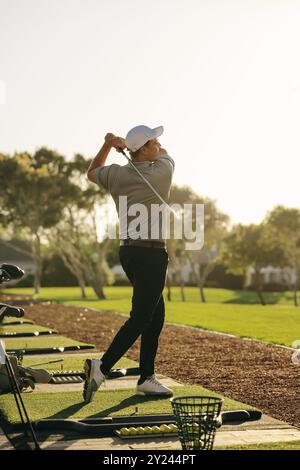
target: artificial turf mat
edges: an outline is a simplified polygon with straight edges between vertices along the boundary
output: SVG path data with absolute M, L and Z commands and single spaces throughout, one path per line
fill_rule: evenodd
M 23 398 L 30 417 L 32 421 L 48 418 L 49 419 L 76 419 L 97 418 L 107 416 L 119 416 L 157 414 L 173 413 L 169 398 L 142 396 L 135 395 L 135 389 L 109 391 L 101 390 L 96 394 L 92 403 L 84 404 L 81 392 L 45 393 L 34 393 L 23 394 Z M 0 408 L 3 419 L 13 425 L 17 425 L 21 423 L 15 403 L 14 398 L 11 394 L 0 395 Z M 208 396 L 222 396 L 199 386 L 182 386 L 180 387 L 172 387 L 175 396 L 187 395 Z M 255 410 L 255 408 L 227 398 L 225 398 L 222 409 L 222 411 L 243 409 L 248 410 Z M 138 409 L 136 413 L 136 406 Z
M 5 317 L 5 319 L 4 321 L 0 323 L 1 326 L 8 326 L 12 323 L 23 324 L 34 324 L 34 322 L 30 320 L 25 320 L 21 319 L 24 317 L 19 318 L 13 317 Z M 17 324 L 16 326 L 18 326 Z
M 76 346 L 82 346 L 87 344 L 85 343 L 79 342 L 75 340 L 62 336 L 58 336 L 54 335 L 55 336 L 46 336 L 30 338 L 31 337 L 21 338 L 4 339 L 5 346 L 7 350 L 29 349 L 36 348 L 51 348 L 55 347 Z
M 33 324 L 19 325 L 9 325 L 2 327 L 1 323 L 0 326 L 0 334 L 11 333 L 11 332 L 22 333 L 32 332 L 41 331 L 49 331 L 47 330 L 55 331 L 57 331 L 53 329 L 48 327 L 44 327 L 37 325 Z
M 70 370 L 83 371 L 83 367 L 84 363 L 87 358 L 93 358 L 100 359 L 103 353 L 94 353 L 82 355 L 78 354 L 74 355 L 65 355 L 60 358 L 64 360 L 58 363 L 50 364 L 46 364 L 39 367 L 48 370 L 60 370 L 61 368 L 64 370 Z M 22 362 L 22 366 L 29 367 L 36 363 L 45 362 L 51 361 L 56 359 L 60 359 L 59 357 L 55 358 L 52 356 L 44 356 L 38 359 L 36 358 L 25 356 Z M 112 368 L 123 368 L 138 367 L 138 365 L 135 361 L 122 357 Z

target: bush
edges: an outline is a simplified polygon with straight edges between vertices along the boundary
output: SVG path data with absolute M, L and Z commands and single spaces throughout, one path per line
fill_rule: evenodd
M 7 284 L 6 288 L 12 288 L 16 287 L 21 288 L 33 287 L 34 283 L 34 278 L 33 274 L 28 274 L 18 281 L 13 283 L 12 281 L 8 284 Z
M 131 285 L 129 281 L 130 280 L 122 279 L 118 279 L 114 281 L 113 286 L 127 286 Z
M 41 283 L 41 287 L 54 287 L 58 286 L 63 287 L 79 286 L 76 278 L 66 267 L 63 262 L 61 258 L 57 255 L 53 255 L 52 257 L 48 257 L 43 260 Z M 26 287 L 34 287 L 34 277 L 31 273 L 13 285 L 19 288 Z
M 242 290 L 244 286 L 244 280 L 245 282 L 244 276 L 231 274 L 226 272 L 226 266 L 222 264 L 217 264 L 207 278 L 205 285 L 207 287 L 216 287 L 228 289 L 238 290 Z
M 271 283 L 265 283 L 262 288 L 263 290 L 263 292 L 283 292 L 289 290 L 289 286 L 285 284 L 282 284 L 274 282 L 269 282 Z M 252 284 L 248 286 L 247 285 L 247 290 L 250 291 L 256 291 L 256 287 Z
M 204 287 L 211 288 L 219 288 L 220 286 L 218 281 L 216 280 L 206 280 L 205 285 Z
M 44 287 L 53 287 L 57 286 L 66 287 L 78 286 L 78 282 L 76 278 L 65 265 L 59 255 L 56 254 L 51 257 L 45 258 L 43 262 L 41 285 Z
M 263 287 L 264 291 L 269 292 L 282 292 L 290 289 L 289 288 L 286 284 L 283 284 L 272 282 L 268 283 L 265 283 Z

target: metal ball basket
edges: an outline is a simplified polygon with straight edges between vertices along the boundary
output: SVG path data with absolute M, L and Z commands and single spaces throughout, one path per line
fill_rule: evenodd
M 212 450 L 217 429 L 221 424 L 221 411 L 223 400 L 222 398 L 207 396 L 178 396 L 170 399 L 177 424 L 178 430 L 178 436 L 183 450 Z

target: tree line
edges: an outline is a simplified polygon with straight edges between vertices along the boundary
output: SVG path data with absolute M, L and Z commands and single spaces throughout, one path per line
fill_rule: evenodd
M 104 286 L 113 283 L 113 277 L 107 261 L 109 251 L 118 249 L 118 241 L 99 236 L 102 221 L 98 211 L 107 201 L 108 193 L 103 189 L 87 181 L 86 172 L 91 161 L 80 154 L 75 154 L 72 160 L 68 160 L 56 151 L 43 147 L 32 154 L 24 152 L 11 155 L 0 153 L 0 202 L 1 206 L 0 221 L 1 240 L 8 243 L 9 238 L 17 238 L 25 240 L 29 243 L 36 266 L 34 281 L 34 289 L 37 294 L 41 286 L 43 258 L 50 248 L 60 256 L 66 266 L 76 278 L 83 297 L 86 297 L 85 286 L 91 286 L 99 299 L 105 299 Z M 181 299 L 185 302 L 185 284 L 182 274 L 182 269 L 188 258 L 199 293 L 199 301 L 206 302 L 204 287 L 206 280 L 217 264 L 225 264 L 228 273 L 243 275 L 245 279 L 250 266 L 254 269 L 254 286 L 260 303 L 264 305 L 262 270 L 267 266 L 292 268 L 296 276 L 292 286 L 294 294 L 294 305 L 297 306 L 297 291 L 299 287 L 300 259 L 300 212 L 298 208 L 275 207 L 268 213 L 260 224 L 240 224 L 232 225 L 229 216 L 218 209 L 216 202 L 208 197 L 200 196 L 189 187 L 173 185 L 170 194 L 170 204 L 204 204 L 204 245 L 201 250 L 185 251 L 185 240 L 168 240 L 167 245 L 170 261 L 167 280 L 167 290 L 168 300 L 172 299 L 172 285 L 176 284 L 180 285 Z

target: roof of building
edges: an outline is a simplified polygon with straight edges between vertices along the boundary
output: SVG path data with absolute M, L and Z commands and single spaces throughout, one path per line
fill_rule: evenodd
M 29 261 L 33 262 L 34 260 L 32 255 L 32 251 L 30 245 L 26 242 L 22 240 L 0 240 L 0 260 L 3 264 L 7 261 Z

